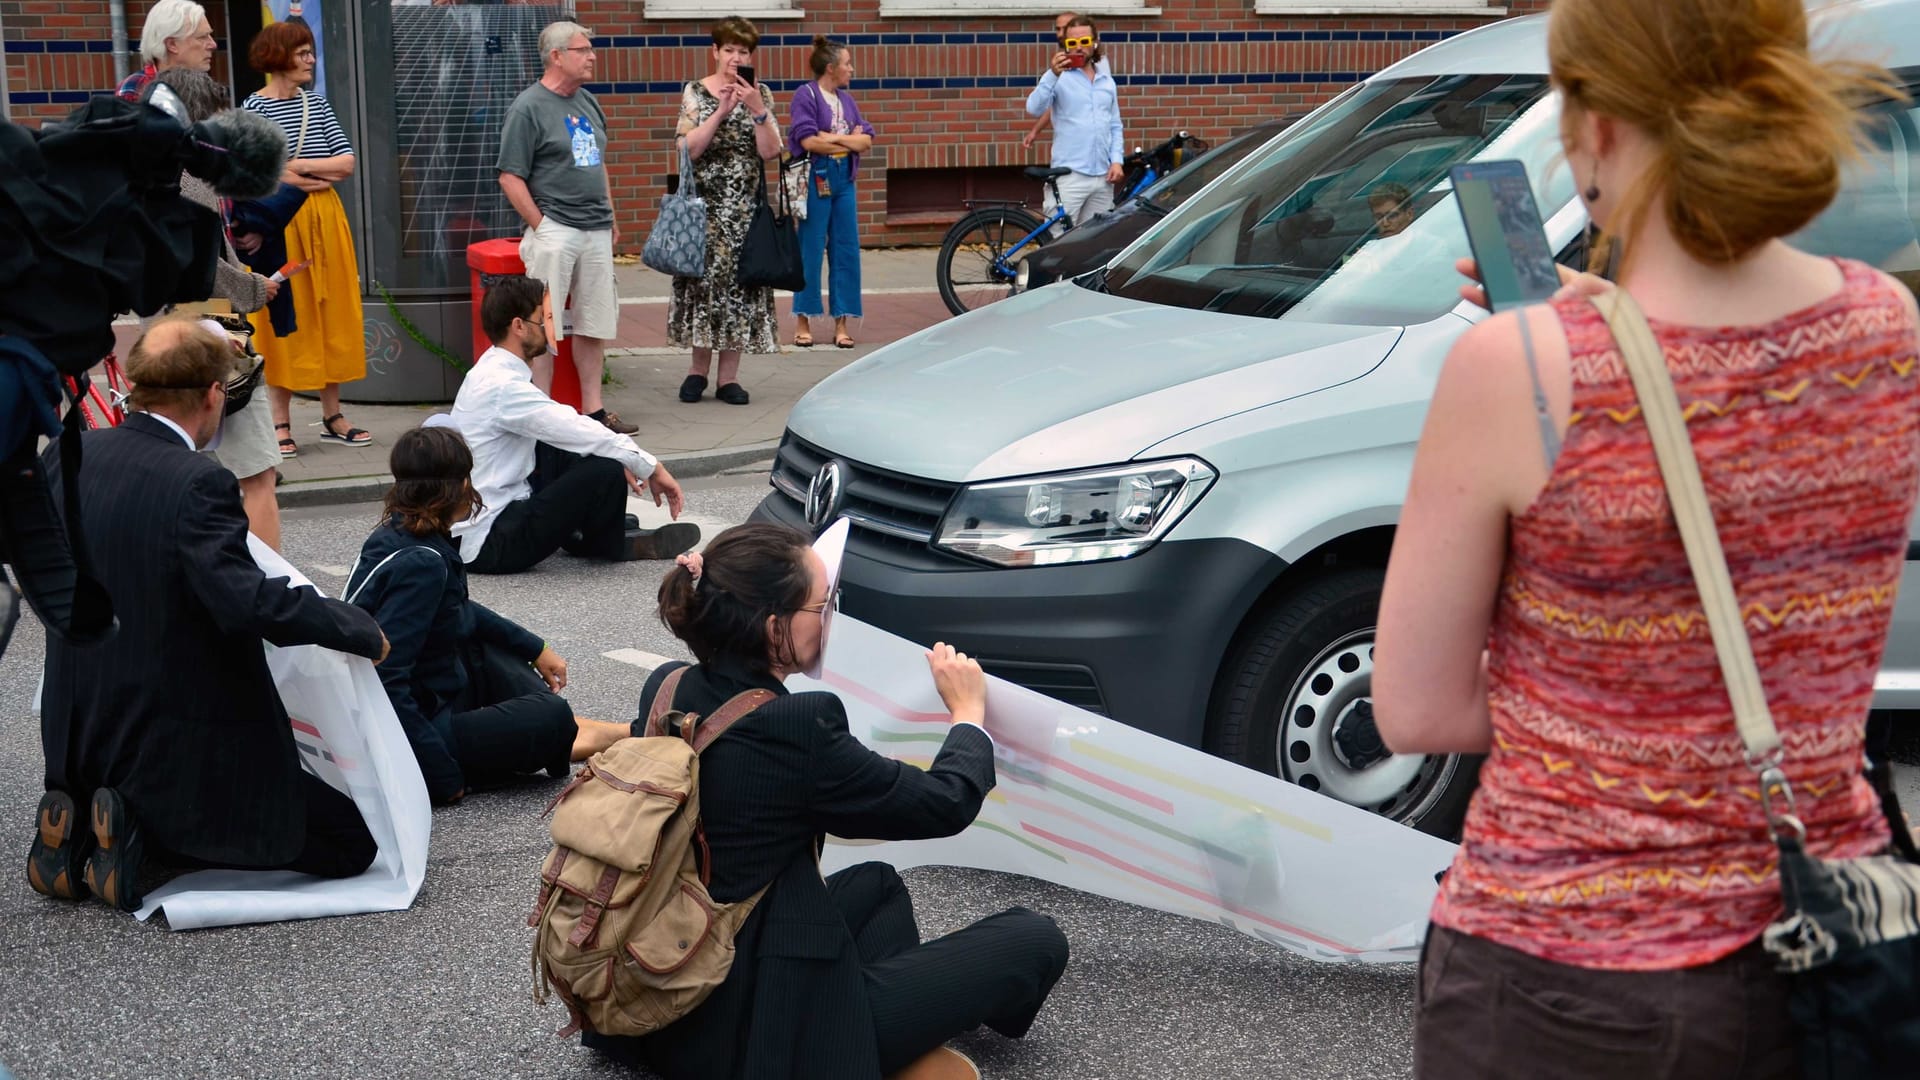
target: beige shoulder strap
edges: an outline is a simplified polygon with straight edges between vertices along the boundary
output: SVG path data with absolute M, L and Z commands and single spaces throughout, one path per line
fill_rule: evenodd
M 1592 301 L 1607 320 L 1635 388 L 1714 641 L 1740 734 L 1755 768 L 1775 758 L 1782 744 L 1770 714 L 1687 428 L 1663 353 L 1642 311 L 1625 290 L 1615 289 Z
M 303 156 L 305 142 L 309 126 L 311 106 L 311 97 L 304 88 L 297 88 L 302 107 L 300 128 L 295 147 L 290 156 L 295 160 Z

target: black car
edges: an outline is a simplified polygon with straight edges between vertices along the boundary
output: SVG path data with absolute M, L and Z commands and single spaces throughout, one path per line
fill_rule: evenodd
M 1042 246 L 1022 261 L 1018 288 L 1023 291 L 1091 271 L 1105 265 L 1173 209 L 1293 123 L 1295 116 L 1245 129 L 1117 207 L 1071 230 L 1063 237 Z

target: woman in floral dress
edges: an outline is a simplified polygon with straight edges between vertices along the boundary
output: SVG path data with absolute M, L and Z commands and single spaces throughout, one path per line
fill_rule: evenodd
M 677 132 L 695 162 L 693 180 L 708 212 L 705 278 L 674 278 L 667 337 L 672 345 L 691 348 L 691 367 L 678 393 L 682 402 L 698 402 L 706 389 L 715 351 L 719 354 L 715 399 L 734 405 L 747 405 L 750 396 L 737 380 L 741 353 L 777 353 L 773 292 L 771 288 L 742 288 L 736 281 L 737 262 L 756 203 L 755 196 L 766 162 L 781 155 L 782 139 L 768 91 L 743 79 L 736 69 L 752 63 L 759 35 L 751 22 L 734 16 L 712 27 L 714 73 L 685 87 Z

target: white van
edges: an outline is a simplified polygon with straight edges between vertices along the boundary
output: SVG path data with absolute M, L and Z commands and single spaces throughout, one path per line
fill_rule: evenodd
M 1448 347 L 1483 312 L 1459 302 L 1453 261 L 1469 253 L 1447 172 L 1458 161 L 1515 158 L 1525 162 L 1560 260 L 1583 265 L 1586 219 L 1559 151 L 1557 98 L 1548 89 L 1544 16 L 1501 22 L 1449 39 L 1388 68 L 1320 108 L 1196 195 L 1102 271 L 1007 299 L 884 348 L 823 382 L 794 408 L 759 516 L 816 529 L 844 514 L 855 525 L 841 584 L 844 611 L 916 641 L 946 640 L 979 657 L 990 673 L 1442 835 L 1457 831 L 1478 764 L 1471 756 L 1391 756 L 1373 726 L 1369 694 L 1375 617 L 1390 543 L 1433 382 Z M 1914 213 L 1920 212 L 1920 109 L 1888 102 L 1871 110 L 1871 147 L 1833 208 L 1797 240 L 1811 250 L 1860 258 L 1920 284 Z M 1920 92 L 1920 0 L 1832 4 L 1816 13 L 1816 39 L 1893 67 Z M 1904 589 L 1875 701 L 1883 708 L 1920 704 L 1920 589 Z M 1384 191 L 1409 200 L 1414 219 L 1395 235 L 1381 235 L 1367 197 Z

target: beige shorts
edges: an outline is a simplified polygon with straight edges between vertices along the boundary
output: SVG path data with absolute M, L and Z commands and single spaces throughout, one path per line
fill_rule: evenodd
M 546 215 L 537 228 L 525 230 L 519 253 L 529 276 L 545 282 L 555 311 L 558 334 L 610 340 L 617 336 L 619 308 L 610 229 L 589 231 L 572 228 Z M 571 311 L 563 317 L 562 311 L 570 307 Z
M 255 388 L 246 406 L 223 420 L 221 439 L 217 450 L 208 452 L 238 478 L 245 479 L 277 467 L 281 460 L 272 420 L 267 387 L 264 382 Z

